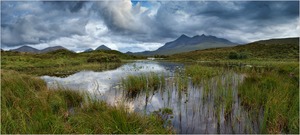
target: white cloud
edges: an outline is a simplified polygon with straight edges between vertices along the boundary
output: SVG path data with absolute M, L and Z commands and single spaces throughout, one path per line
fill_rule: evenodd
M 109 30 L 105 24 L 100 20 L 91 20 L 93 19 L 89 20 L 89 21 L 85 27 L 86 33 L 90 36 L 94 38 L 96 38 L 106 34 L 109 33 Z

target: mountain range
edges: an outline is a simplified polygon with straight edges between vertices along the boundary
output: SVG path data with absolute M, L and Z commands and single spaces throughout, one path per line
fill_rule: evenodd
M 29 46 L 23 46 L 21 47 L 16 49 L 12 49 L 11 51 L 22 52 L 37 53 L 41 51 L 37 49 Z
M 21 47 L 16 49 L 12 49 L 11 51 L 22 52 L 37 53 L 45 53 L 57 50 L 63 49 L 67 50 L 69 50 L 61 46 L 58 46 L 50 47 L 40 50 L 37 49 L 29 46 L 23 46 Z
M 45 53 L 54 51 L 62 49 L 67 50 L 69 50 L 61 46 L 58 46 L 50 47 L 40 50 L 37 49 L 29 46 L 21 46 L 23 47 L 18 47 L 20 48 L 9 50 L 11 51 L 22 52 L 37 53 Z M 111 49 L 104 45 L 102 45 L 98 47 L 94 50 L 112 50 Z M 90 48 L 84 51 L 85 52 L 95 51 L 92 49 Z
M 94 50 L 112 50 L 110 48 L 104 45 L 101 45 Z M 88 48 L 90 49 L 86 49 L 85 51 L 82 52 L 88 52 L 95 51 L 91 48 Z
M 102 45 L 98 47 L 94 50 L 111 50 L 111 49 L 104 45 Z
M 183 34 L 180 37 L 173 41 L 165 43 L 166 44 L 154 51 L 149 51 L 139 52 L 135 53 L 127 52 L 127 54 L 132 53 L 130 54 L 141 55 L 170 55 L 178 53 L 187 52 L 196 50 L 200 50 L 204 49 L 220 47 L 226 47 L 238 45 L 237 43 L 234 43 L 228 40 L 223 38 L 219 38 L 214 36 L 208 35 L 209 36 L 202 34 L 201 36 L 197 35 L 192 37 L 189 37 Z
M 189 37 L 183 34 L 179 37 L 173 41 L 168 42 L 164 45 L 156 50 L 154 51 L 148 51 L 132 53 L 133 52 L 128 52 L 125 54 L 134 55 L 142 55 L 146 56 L 157 55 L 171 55 L 173 54 L 187 52 L 197 50 L 201 50 L 210 48 L 223 47 L 228 47 L 237 45 L 237 43 L 234 43 L 226 39 L 222 38 L 214 37 L 216 36 L 206 35 L 202 34 L 201 36 L 197 35 L 192 37 Z M 29 46 L 22 46 L 22 47 L 15 49 L 11 50 L 14 51 L 22 52 L 39 53 L 46 53 L 52 51 L 54 51 L 60 49 L 67 49 L 61 46 L 49 47 L 42 50 L 39 50 Z M 105 45 L 101 45 L 94 50 L 97 50 L 112 50 Z M 95 51 L 90 48 L 84 51 L 85 52 Z

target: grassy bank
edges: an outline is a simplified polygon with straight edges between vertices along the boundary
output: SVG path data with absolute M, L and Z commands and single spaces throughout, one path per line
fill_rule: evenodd
M 82 53 L 75 53 L 70 51 L 64 50 L 57 50 L 49 53 L 41 54 L 24 53 L 5 51 L 1 51 L 1 69 L 13 70 L 24 73 L 28 74 L 39 75 L 43 75 L 62 76 L 69 75 L 84 69 L 90 70 L 103 71 L 101 70 L 116 68 L 121 65 L 122 60 L 138 59 L 143 57 L 132 56 L 120 53 L 121 52 L 110 50 L 112 51 L 97 51 Z
M 38 78 L 8 70 L 1 70 L 1 134 L 20 133 L 56 133 L 60 134 L 65 133 L 131 133 L 171 133 L 171 130 L 163 128 L 163 121 L 156 115 L 152 115 L 146 116 L 135 113 L 130 113 L 125 109 L 121 107 L 113 107 L 106 104 L 106 103 L 89 99 L 85 94 L 61 88 L 62 89 L 48 90 L 45 83 L 45 82 Z
M 241 59 L 245 60 L 246 59 L 263 61 L 268 60 L 266 61 L 273 60 L 291 60 L 298 61 L 299 59 L 299 38 L 288 38 L 286 39 L 280 39 L 276 40 L 276 39 L 265 41 L 261 41 L 250 43 L 245 45 L 241 45 L 233 47 L 215 48 L 200 50 L 193 51 L 184 53 L 175 54 L 168 57 L 168 59 L 173 60 L 185 61 L 188 60 L 198 60 L 196 61 L 202 60 L 200 61 L 207 60 L 227 60 L 231 59 L 236 60 Z

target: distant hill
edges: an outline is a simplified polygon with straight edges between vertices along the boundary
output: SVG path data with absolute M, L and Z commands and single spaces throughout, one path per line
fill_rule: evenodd
M 129 51 L 124 54 L 130 55 L 134 55 L 134 53 Z
M 61 46 L 55 46 L 53 47 L 49 47 L 44 49 L 39 52 L 41 53 L 45 53 L 58 50 L 62 49 L 67 50 L 69 50 Z
M 102 45 L 98 47 L 94 50 L 112 50 L 110 48 L 104 45 Z
M 170 59 L 177 60 L 212 60 L 225 59 L 229 59 L 230 52 L 231 53 L 232 53 L 246 56 L 247 58 L 258 59 L 299 59 L 299 38 L 297 37 L 295 38 L 289 38 L 275 39 L 263 40 L 250 43 L 243 45 L 236 46 L 232 47 L 218 48 L 214 48 L 202 50 L 199 50 L 188 52 L 183 53 L 175 54 L 169 57 Z
M 50 47 L 40 50 L 37 49 L 29 46 L 23 46 L 21 47 L 16 49 L 12 49 L 11 51 L 22 52 L 39 53 L 45 53 L 54 51 L 62 49 L 67 50 L 69 50 L 61 46 L 58 46 Z
M 94 50 L 90 48 L 83 51 L 84 52 L 89 52 L 94 51 Z
M 276 39 L 262 40 L 254 42 L 252 43 L 264 44 L 268 45 L 275 44 L 295 44 L 299 43 L 299 38 L 295 37 L 296 38 L 282 38 Z
M 39 53 L 40 50 L 37 49 L 29 46 L 23 46 L 21 47 L 20 47 L 16 49 L 12 49 L 11 51 L 22 52 L 37 53 Z
M 173 41 L 169 42 L 168 42 L 163 46 L 154 51 L 147 51 L 136 53 L 134 54 L 141 55 L 168 55 L 196 50 L 211 48 L 220 47 L 225 47 L 234 46 L 238 44 L 236 43 L 234 43 L 228 40 L 223 38 L 219 38 L 214 36 L 208 35 L 209 36 L 202 34 L 201 36 L 197 35 L 193 37 L 189 37 L 183 34 L 180 37 Z

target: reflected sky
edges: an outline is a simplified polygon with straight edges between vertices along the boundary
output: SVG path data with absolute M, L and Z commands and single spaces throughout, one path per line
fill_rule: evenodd
M 128 63 L 114 70 L 105 71 L 101 72 L 87 71 L 82 71 L 69 76 L 65 78 L 46 76 L 42 76 L 41 78 L 47 82 L 48 87 L 55 88 L 59 86 L 76 90 L 85 90 L 91 92 L 98 92 L 103 93 L 109 90 L 113 86 L 117 84 L 123 78 L 129 75 L 135 75 L 145 73 L 154 72 L 163 73 L 169 76 L 174 68 L 181 66 L 179 64 L 169 63 L 162 63 L 151 61 L 137 61 L 132 63 Z

